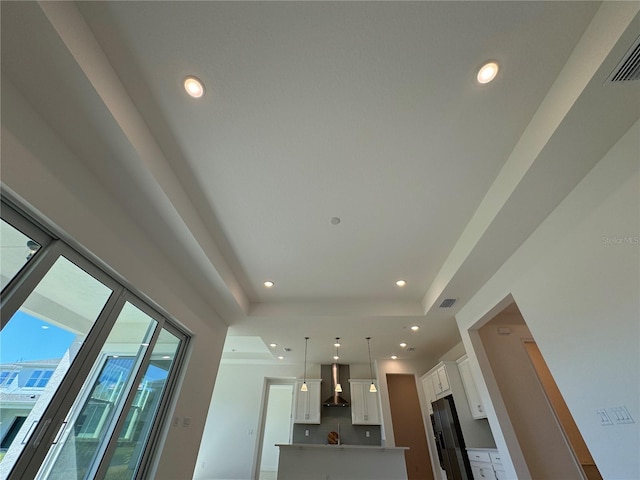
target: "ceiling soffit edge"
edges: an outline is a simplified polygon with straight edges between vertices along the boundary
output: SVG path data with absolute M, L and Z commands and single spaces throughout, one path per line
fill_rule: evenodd
M 423 316 L 420 303 L 416 301 L 352 301 L 324 299 L 323 300 L 303 302 L 263 302 L 250 304 L 248 316 L 253 317 L 268 317 L 277 316 L 281 317 L 298 316 L 345 316 L 376 317 Z
M 212 266 L 218 277 L 216 283 L 225 285 L 212 285 L 224 293 L 228 303 L 234 305 L 246 314 L 249 307 L 249 300 L 221 253 L 211 238 L 206 226 L 195 209 L 189 197 L 175 175 L 158 144 L 124 88 L 112 66 L 76 6 L 70 3 L 48 2 L 39 2 L 39 6 L 115 120 L 138 154 L 137 160 L 144 163 L 146 169 L 168 199 L 173 211 L 164 213 L 179 218 L 203 252 L 202 257 Z
M 570 113 L 589 84 L 640 10 L 640 6 L 629 3 L 622 9 L 604 3 L 597 12 L 537 111 L 460 237 L 431 285 L 425 293 L 421 302 L 423 314 L 430 316 L 443 299 L 457 292 L 446 292 L 467 264 L 474 262 L 474 257 L 478 255 L 478 247 L 482 240 L 492 234 L 496 219 L 514 197 L 524 179 L 556 132 Z M 492 273 L 496 272 L 518 245 L 500 250 L 503 254 L 491 259 Z M 549 212 L 568 194 L 568 190 L 550 206 Z M 472 285 L 473 291 L 464 292 L 470 297 L 482 284 Z M 536 228 L 538 222 L 531 222 L 529 234 Z

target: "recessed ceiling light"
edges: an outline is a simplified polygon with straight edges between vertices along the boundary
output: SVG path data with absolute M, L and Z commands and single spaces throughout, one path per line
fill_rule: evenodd
M 271 343 L 270 346 L 271 348 L 275 348 L 277 345 L 276 343 Z
M 338 355 L 334 355 L 333 358 L 334 360 L 338 360 L 339 358 L 339 356 Z
M 498 64 L 494 61 L 491 61 L 484 64 L 479 70 L 477 76 L 477 81 L 481 84 L 485 84 L 491 82 L 496 76 L 498 72 L 499 68 Z
M 400 346 L 403 348 L 407 346 L 407 344 L 403 342 L 399 344 L 401 345 Z
M 403 287 L 408 283 L 404 280 L 399 280 L 395 282 L 398 287 Z
M 286 357 L 282 356 L 278 356 L 279 361 L 280 360 L 282 360 Z
M 165 359 L 170 359 L 171 357 L 167 355 L 166 355 L 161 358 Z
M 49 329 L 50 327 L 46 325 L 42 325 L 41 328 L 45 330 Z
M 414 331 L 418 331 L 420 327 L 416 325 L 412 326 L 411 325 L 411 330 Z
M 396 355 L 392 355 L 390 358 L 394 360 L 396 360 L 398 357 Z
M 205 92 L 204 85 L 197 77 L 193 76 L 187 76 L 184 80 L 184 87 L 186 91 L 191 97 L 196 98 L 201 98 Z
M 330 221 L 332 225 L 337 225 L 341 223 L 341 219 L 338 217 L 332 217 Z
M 265 287 L 267 288 L 271 288 L 276 284 L 272 281 L 265 281 L 264 284 Z

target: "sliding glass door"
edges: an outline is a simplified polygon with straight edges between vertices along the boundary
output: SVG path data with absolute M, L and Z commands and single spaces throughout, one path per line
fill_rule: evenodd
M 140 478 L 152 453 L 150 447 L 156 440 L 176 372 L 183 357 L 188 337 L 163 316 L 62 242 L 52 238 L 11 208 L 3 204 L 0 232 L 0 276 L 2 285 L 0 348 L 0 479 L 29 478 L 49 479 Z

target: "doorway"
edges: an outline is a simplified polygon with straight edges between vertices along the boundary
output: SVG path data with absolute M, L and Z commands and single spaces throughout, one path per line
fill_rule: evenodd
M 479 336 L 498 390 L 521 451 L 530 478 L 552 478 L 602 480 L 598 470 L 559 390 L 525 321 L 516 304 L 512 303 L 478 330 Z
M 266 384 L 262 420 L 262 433 L 260 442 L 259 455 L 257 461 L 257 480 L 276 480 L 277 476 L 279 456 L 279 449 L 276 444 L 291 443 L 293 390 L 293 380 L 268 379 Z
M 602 477 L 586 444 L 547 365 L 537 345 L 533 339 L 523 340 L 523 344 L 551 406 L 562 429 L 576 456 L 585 476 L 589 480 L 602 480 Z

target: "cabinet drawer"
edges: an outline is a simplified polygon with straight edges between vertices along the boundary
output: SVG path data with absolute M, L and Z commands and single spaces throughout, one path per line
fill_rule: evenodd
M 491 458 L 489 454 L 490 453 L 486 451 L 468 450 L 468 456 L 470 461 L 484 462 L 491 463 Z
M 501 464 L 502 462 L 500 453 L 494 452 L 489 452 L 489 453 L 492 463 L 497 464 Z
M 473 475 L 473 480 L 496 480 L 496 476 L 492 464 L 487 462 L 481 462 L 471 461 L 470 464 Z
M 505 471 L 500 469 L 499 470 L 500 467 L 497 468 L 499 469 L 495 469 L 495 476 L 497 480 L 507 480 L 507 476 Z

